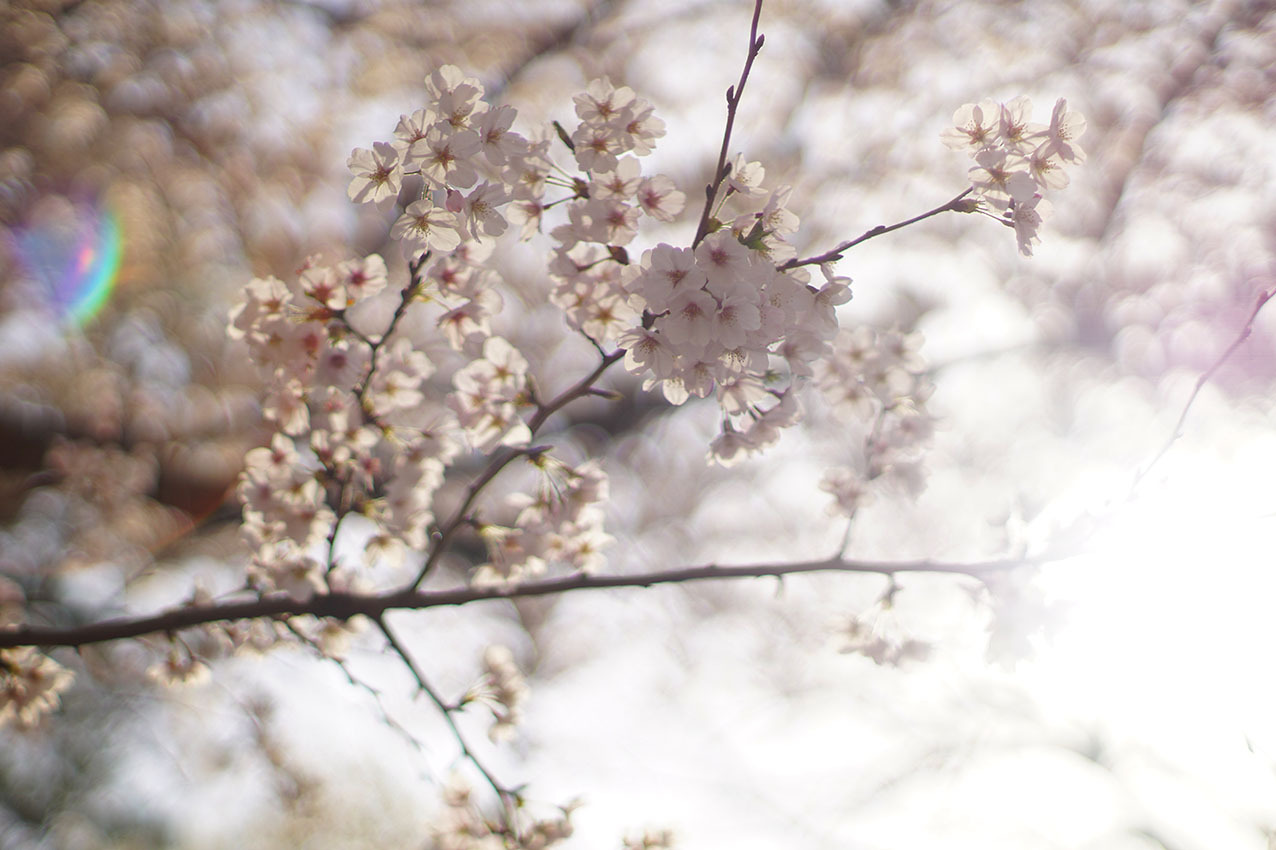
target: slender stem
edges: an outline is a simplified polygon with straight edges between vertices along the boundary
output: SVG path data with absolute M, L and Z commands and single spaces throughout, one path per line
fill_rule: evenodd
M 706 200 L 692 244 L 694 249 L 708 233 L 714 203 L 722 183 L 728 173 L 727 161 L 731 135 L 742 94 L 754 61 L 763 46 L 765 37 L 758 33 L 759 23 L 763 0 L 756 0 L 751 24 L 748 53 L 741 75 L 736 85 L 728 89 L 726 94 L 727 106 L 727 116 L 722 143 L 712 182 L 706 186 Z
M 1266 303 L 1276 297 L 1276 288 L 1260 292 L 1248 317 L 1237 336 L 1208 369 L 1199 376 L 1180 414 L 1173 430 L 1166 441 L 1147 465 L 1137 473 L 1130 487 L 1130 497 L 1133 495 L 1138 486 L 1151 470 L 1168 452 L 1174 444 L 1183 434 L 1183 428 L 1189 412 L 1201 390 L 1205 385 L 1252 333 L 1255 320 Z
M 390 610 L 419 610 L 448 606 L 459 606 L 481 601 L 545 596 L 584 590 L 631 588 L 702 581 L 770 577 L 804 573 L 827 572 L 878 574 L 926 573 L 967 576 L 984 582 L 994 575 L 1066 556 L 1056 553 L 1031 557 L 963 563 L 929 561 L 867 561 L 835 557 L 812 561 L 724 566 L 712 564 L 621 575 L 594 575 L 578 574 L 503 585 L 426 590 L 408 588 L 380 593 L 335 592 L 299 599 L 284 595 L 177 608 L 154 615 L 121 618 L 70 628 L 25 626 L 0 630 L 0 649 L 25 646 L 73 647 L 170 632 L 227 621 L 266 619 L 286 619 L 296 616 L 324 617 L 345 621 L 361 615 L 377 620 Z
M 911 225 L 936 215 L 949 211 L 962 212 L 974 211 L 973 202 L 963 202 L 972 191 L 973 187 L 967 189 L 946 203 L 933 209 L 911 218 L 888 226 L 880 225 L 869 230 L 858 237 L 840 244 L 834 248 L 822 254 L 804 259 L 793 258 L 777 267 L 783 271 L 803 266 L 826 263 L 842 259 L 844 252 L 861 243 L 876 237 Z
M 443 700 L 428 682 L 419 666 L 381 616 L 374 619 L 390 647 L 400 658 L 408 669 L 416 683 L 419 691 L 427 696 L 440 712 L 460 747 L 462 755 L 471 762 L 496 793 L 504 806 L 510 828 L 514 823 L 513 814 L 520 800 L 518 793 L 502 785 L 486 767 L 473 751 L 452 716 L 459 708 Z
M 367 682 L 355 675 L 346 660 L 326 652 L 319 642 L 305 634 L 290 621 L 283 625 L 302 643 L 310 647 L 319 657 L 336 665 L 350 684 L 368 693 L 372 699 L 383 722 L 400 735 L 418 752 L 425 754 L 424 744 L 400 723 L 391 716 L 385 704 L 382 692 Z
M 410 586 L 415 589 L 424 580 L 450 545 L 454 536 L 464 523 L 470 509 L 478 495 L 497 474 L 515 458 L 525 451 L 503 446 L 492 458 L 479 475 L 468 485 L 465 498 L 448 521 L 437 534 L 430 552 L 424 564 Z
M 363 380 L 353 393 L 363 403 L 366 393 L 376 369 L 379 353 L 388 339 L 392 336 L 421 288 L 422 283 L 421 272 L 430 257 L 428 250 L 419 258 L 409 263 L 410 277 L 408 284 L 402 291 L 400 301 L 384 333 L 375 341 L 365 339 L 371 351 L 368 367 Z M 347 321 L 346 326 L 350 327 Z

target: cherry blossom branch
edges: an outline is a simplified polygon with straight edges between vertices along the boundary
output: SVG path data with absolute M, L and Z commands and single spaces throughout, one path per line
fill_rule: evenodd
M 754 61 L 763 46 L 765 36 L 758 33 L 759 24 L 763 0 L 756 0 L 751 25 L 748 53 L 738 83 L 726 91 L 727 116 L 722 143 L 712 182 L 706 186 L 706 202 L 691 247 L 697 247 L 709 231 L 710 221 L 715 200 L 722 183 L 729 173 L 727 162 L 731 135 L 742 94 Z
M 428 250 L 420 256 L 409 261 L 409 281 L 401 291 L 400 300 L 384 332 L 375 340 L 354 328 L 347 318 L 344 309 L 335 314 L 345 328 L 368 347 L 370 351 L 369 361 L 365 374 L 352 391 L 365 415 L 373 422 L 384 428 L 384 424 L 372 411 L 367 403 L 367 395 L 377 368 L 378 358 L 386 343 L 395 332 L 411 304 L 415 300 L 423 285 L 421 273 L 431 255 Z M 351 474 L 342 475 L 339 470 L 329 463 L 323 462 L 324 469 L 327 474 L 326 484 L 336 485 L 335 500 L 331 488 L 327 489 L 326 500 L 336 517 L 326 537 L 327 562 L 325 574 L 331 575 L 338 568 L 335 543 L 344 517 L 351 512 L 350 486 Z
M 468 486 L 466 496 L 446 524 L 441 527 L 425 563 L 409 587 L 411 589 L 418 587 L 431 571 L 450 545 L 454 536 L 465 523 L 469 511 L 480 492 L 516 457 L 533 453 L 539 449 L 525 447 L 515 448 L 505 447 L 497 452 L 482 471 Z M 624 356 L 624 350 L 617 350 L 603 357 L 599 365 L 589 374 L 547 403 L 540 404 L 528 423 L 529 432 L 533 437 L 553 414 L 578 398 L 595 393 L 593 385 L 607 369 Z
M 832 262 L 842 259 L 844 252 L 861 243 L 876 237 L 911 225 L 944 212 L 956 212 L 969 213 L 978 209 L 978 202 L 974 200 L 965 200 L 974 188 L 970 187 L 943 205 L 906 220 L 888 226 L 880 225 L 869 230 L 856 238 L 840 244 L 834 248 L 822 254 L 804 259 L 793 258 L 777 267 L 782 271 L 803 266 Z
M 1212 364 L 1198 377 L 1193 389 L 1180 414 L 1173 430 L 1158 452 L 1144 468 L 1137 473 L 1131 485 L 1130 493 L 1131 497 L 1139 485 L 1157 463 L 1163 458 L 1182 435 L 1185 422 L 1189 412 L 1200 392 L 1206 384 L 1252 333 L 1255 320 L 1265 304 L 1276 296 L 1276 287 L 1259 293 L 1248 317 L 1237 336 Z
M 172 632 L 213 623 L 255 619 L 285 619 L 307 615 L 344 621 L 360 615 L 376 621 L 392 610 L 414 610 L 465 605 L 482 601 L 536 597 L 593 589 L 639 588 L 701 581 L 769 577 L 818 572 L 864 573 L 890 576 L 908 573 L 922 573 L 966 576 L 985 582 L 989 577 L 1059 557 L 1055 555 L 960 563 L 926 560 L 898 561 L 851 560 L 840 557 L 783 564 L 718 565 L 712 564 L 622 575 L 594 575 L 578 574 L 503 585 L 426 590 L 408 588 L 382 593 L 333 592 L 300 599 L 282 594 L 240 601 L 181 607 L 150 616 L 127 617 L 81 626 L 65 628 L 28 625 L 0 630 L 0 649 L 25 646 L 78 647 L 110 641 Z
M 471 762 L 496 793 L 504 806 L 509 823 L 514 824 L 513 813 L 521 800 L 518 792 L 501 784 L 474 753 L 455 721 L 453 714 L 459 710 L 459 706 L 448 703 L 434 690 L 413 658 L 381 616 L 376 616 L 374 620 L 393 651 L 400 657 L 415 681 L 419 691 L 427 696 L 442 715 L 459 745 L 463 756 Z

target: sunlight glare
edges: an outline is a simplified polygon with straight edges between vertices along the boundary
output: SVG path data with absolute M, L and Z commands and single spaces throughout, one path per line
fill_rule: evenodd
M 1257 452 L 1269 455 L 1260 466 L 1212 457 L 1177 457 L 1164 486 L 1148 488 L 1105 518 L 1085 554 L 1044 568 L 1041 585 L 1064 609 L 1059 628 L 1047 636 L 1037 656 L 1019 670 L 1045 710 L 1057 720 L 1096 735 L 1114 761 L 1129 755 L 1207 787 L 1230 807 L 1263 808 L 1254 787 L 1276 787 L 1276 678 L 1271 676 L 1276 653 L 1276 617 L 1272 617 L 1272 600 L 1276 598 L 1276 572 L 1272 568 L 1276 528 L 1272 490 L 1261 470 L 1276 468 L 1266 443 Z

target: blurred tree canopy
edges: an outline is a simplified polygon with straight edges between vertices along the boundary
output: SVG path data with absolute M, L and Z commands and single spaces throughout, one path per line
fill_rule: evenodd
M 261 385 L 244 350 L 226 339 L 226 313 L 252 276 L 290 277 L 311 254 L 333 261 L 380 251 L 401 283 L 408 272 L 385 215 L 346 201 L 349 150 L 388 137 L 398 115 L 415 110 L 427 72 L 449 62 L 484 80 L 491 100 L 517 105 L 524 131 L 571 114 L 571 95 L 602 74 L 652 100 L 669 129 L 653 159 L 688 195 L 688 212 L 665 232 L 688 239 L 722 134 L 723 91 L 738 76 L 752 3 L 649 0 L 313 0 L 10 0 L 0 14 L 0 606 L 24 600 L 26 619 L 66 627 L 179 602 L 197 585 L 228 589 L 243 566 L 234 486 L 247 449 L 262 444 Z M 981 559 L 1075 531 L 1111 504 L 1166 440 L 1193 383 L 1238 336 L 1260 292 L 1276 284 L 1276 12 L 1264 1 L 773 0 L 764 7 L 765 40 L 731 147 L 766 166 L 769 184 L 792 183 L 802 255 L 938 205 L 966 186 L 968 164 L 936 138 L 961 103 L 1031 94 L 1040 107 L 1064 96 L 1087 116 L 1087 161 L 1056 205 L 1035 258 L 1021 259 L 1006 229 L 968 215 L 937 219 L 858 248 L 837 266 L 856 281 L 841 322 L 924 332 L 942 429 L 925 498 L 877 506 L 856 520 L 852 551 L 864 557 Z M 464 690 L 482 646 L 501 635 L 547 691 L 507 769 L 548 774 L 546 798 L 599 797 L 586 839 L 689 818 L 650 809 L 642 784 L 703 785 L 694 768 L 665 764 L 628 778 L 611 750 L 585 768 L 570 726 L 607 709 L 590 690 L 620 693 L 635 739 L 711 758 L 674 728 L 692 714 L 735 756 L 714 761 L 714 776 L 802 770 L 762 740 L 750 751 L 737 737 L 756 733 L 744 694 L 764 694 L 779 728 L 826 728 L 826 711 L 868 718 L 844 751 L 851 801 L 794 780 L 811 809 L 757 792 L 806 845 L 884 847 L 899 821 L 871 811 L 875 799 L 904 814 L 955 790 L 980 754 L 1040 748 L 1082 756 L 1087 774 L 1059 785 L 1105 806 L 1092 831 L 1048 839 L 994 808 L 930 825 L 962 846 L 1175 847 L 1253 847 L 1276 822 L 1272 804 L 1216 802 L 1183 790 L 1192 823 L 1143 792 L 1104 719 L 1045 721 L 998 679 L 905 671 L 838 667 L 831 620 L 883 607 L 881 583 L 836 576 L 758 588 L 695 587 L 617 597 L 521 601 L 472 621 L 441 611 L 412 635 L 449 689 Z M 379 754 L 403 745 L 383 714 L 429 743 L 445 731 L 409 699 L 373 699 L 337 669 L 294 653 L 261 669 L 228 663 L 206 707 L 193 691 L 166 696 L 148 681 L 145 648 L 112 644 L 79 652 L 81 674 L 57 716 L 33 732 L 0 731 L 0 847 L 430 846 L 427 792 L 446 779 L 446 746 L 401 765 L 359 761 L 357 747 L 305 755 L 312 740 L 349 721 Z M 842 533 L 820 516 L 819 470 L 844 460 L 853 437 L 791 435 L 775 457 L 730 470 L 703 468 L 713 413 L 646 395 L 627 374 L 607 378 L 620 401 L 589 398 L 554 421 L 548 435 L 577 457 L 604 456 L 612 479 L 610 569 L 824 556 Z M 1270 308 L 1204 391 L 1179 447 L 1215 493 L 1252 494 L 1271 467 L 1276 321 Z M 494 254 L 508 297 L 503 329 L 553 387 L 572 383 L 594 354 L 547 301 L 543 244 Z M 964 604 L 972 588 L 922 580 L 910 585 L 920 602 L 882 615 L 930 643 L 970 641 L 986 624 Z M 1270 723 L 1251 741 L 1246 794 L 1271 791 L 1276 739 Z M 381 694 L 397 690 L 389 659 L 369 650 L 360 670 Z M 299 716 L 298 696 L 336 694 L 327 720 Z M 258 804 L 218 823 L 242 782 Z M 1182 469 L 1166 462 L 1148 485 L 1173 491 Z M 1024 602 L 1022 630 L 1034 633 L 1047 616 Z M 422 349 L 438 348 L 425 324 L 408 330 Z M 669 633 L 659 653 L 629 634 Z M 1276 511 L 1271 497 L 1249 496 L 1249 514 Z M 907 699 L 911 687 L 931 694 L 930 712 Z M 814 812 L 844 812 L 834 825 L 816 823 Z M 481 561 L 476 534 L 459 551 Z M 1038 818 L 1069 820 L 1063 804 Z

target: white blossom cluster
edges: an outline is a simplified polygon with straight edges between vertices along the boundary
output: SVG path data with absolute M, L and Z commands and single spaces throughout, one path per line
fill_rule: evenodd
M 397 199 L 406 176 L 416 175 L 422 183 L 419 198 L 409 203 L 392 228 L 392 236 L 413 249 L 450 252 L 466 241 L 499 236 L 509 225 L 498 209 L 512 199 L 507 184 L 521 173 L 519 159 L 529 153 L 528 141 L 510 130 L 517 111 L 511 106 L 492 107 L 482 100 L 485 91 L 479 81 L 448 64 L 434 71 L 427 79 L 428 104 L 410 115 L 401 117 L 392 142 L 375 142 L 372 149 L 355 149 L 347 163 L 354 176 L 347 193 L 356 202 L 373 203 Z
M 56 710 L 60 704 L 60 694 L 69 687 L 74 675 L 51 658 L 29 647 L 0 650 L 0 727 L 13 723 L 22 728 L 35 727 L 44 716 Z
M 374 342 L 350 329 L 344 312 L 387 286 L 385 261 L 375 255 L 334 266 L 307 265 L 291 285 L 272 278 L 253 280 L 231 314 L 230 337 L 244 340 L 270 388 L 262 413 L 277 429 L 269 446 L 249 451 L 237 491 L 244 506 L 243 534 L 253 547 L 255 584 L 262 590 L 284 590 L 300 599 L 331 586 L 319 547 L 335 533 L 334 490 L 349 504 L 356 503 L 379 525 L 370 552 L 398 553 L 404 545 L 424 546 L 433 493 L 442 480 L 444 468 L 459 451 L 460 429 L 453 414 L 421 391 L 434 366 L 404 338 Z
M 857 618 L 852 618 L 843 626 L 842 633 L 843 644 L 838 650 L 845 654 L 859 654 L 871 659 L 877 664 L 883 666 L 898 666 L 910 660 L 925 660 L 930 653 L 931 647 L 923 641 L 905 637 L 889 635 L 877 628 Z
M 555 283 L 550 299 L 563 310 L 568 324 L 600 345 L 614 343 L 621 332 L 637 319 L 641 306 L 634 304 L 627 283 L 632 276 L 625 248 L 636 236 L 643 215 L 664 222 L 672 221 L 685 207 L 685 197 L 665 175 L 643 176 L 638 157 L 652 152 L 655 140 L 665 134 L 663 121 L 653 115 L 653 107 L 627 87 L 615 88 L 606 78 L 592 82 L 585 92 L 575 97 L 576 112 L 581 121 L 569 137 L 578 166 L 584 176 L 573 183 L 578 197 L 567 204 L 567 221 L 550 232 L 557 244 L 548 269 Z
M 717 229 L 694 248 L 677 248 L 664 242 L 645 252 L 635 267 L 624 249 L 636 237 L 642 216 L 670 222 L 685 208 L 685 195 L 664 175 L 643 176 L 638 157 L 650 152 L 664 125 L 632 90 L 598 79 L 575 102 L 580 123 L 569 136 L 584 177 L 576 182 L 578 197 L 567 206 L 568 222 L 552 229 L 557 246 L 549 269 L 556 283 L 550 299 L 564 311 L 569 325 L 600 345 L 616 343 L 626 351 L 625 368 L 644 379 L 644 390 L 659 388 L 674 405 L 715 392 L 723 412 L 723 433 L 711 448 L 710 459 L 728 465 L 777 441 L 779 430 L 801 418 L 796 399 L 790 392 L 792 378 L 810 375 L 810 363 L 824 351 L 837 325 L 832 308 L 850 298 L 848 280 L 827 274 L 821 289 L 811 286 L 807 270 L 777 271 L 776 264 L 794 255 L 784 238 L 795 231 L 799 220 L 785 207 L 791 190 L 786 186 L 769 193 L 762 189 L 763 167 L 738 159 L 724 186 L 723 199 L 747 206 L 728 221 L 712 220 Z M 789 383 L 779 389 L 771 386 L 773 355 L 788 362 Z
M 535 144 L 510 129 L 518 113 L 511 105 L 489 106 L 481 82 L 449 64 L 436 70 L 426 79 L 427 105 L 400 119 L 391 142 L 376 142 L 371 149 L 355 149 L 347 164 L 354 176 L 348 188 L 351 199 L 366 203 L 392 203 L 411 188 L 411 197 L 390 230 L 410 258 L 422 259 L 428 251 L 434 257 L 425 274 L 426 287 L 419 297 L 436 300 L 447 308 L 437 323 L 454 349 L 475 351 L 491 333 L 490 319 L 502 309 L 502 300 L 494 288 L 495 274 L 484 265 L 498 237 L 508 229 L 508 220 L 502 210 L 508 207 L 516 219 L 529 220 L 526 204 L 537 211 L 526 237 L 535 230 L 546 179 L 553 166 L 547 158 L 548 140 Z
M 530 692 L 527 682 L 517 665 L 511 649 L 500 645 L 491 645 L 485 651 L 483 657 L 484 677 L 477 689 L 477 695 L 492 710 L 495 720 L 489 731 L 489 737 L 495 742 L 509 739 L 513 736 L 516 726 L 522 721 L 524 705 Z
M 453 384 L 455 392 L 448 396 L 448 404 L 465 430 L 474 448 L 486 453 L 503 444 L 513 445 L 526 444 L 531 438 L 530 431 L 519 415 L 517 406 L 527 403 L 527 381 L 528 363 L 512 345 L 501 337 L 490 337 L 483 344 L 482 355 L 454 373 Z
M 639 837 L 628 837 L 624 839 L 622 850 L 671 850 L 674 846 L 673 832 L 666 830 L 653 831 L 647 830 Z
M 378 523 L 368 554 L 401 554 L 405 548 L 424 549 L 433 520 L 433 496 L 463 441 L 483 454 L 502 446 L 525 446 L 532 436 L 518 409 L 534 404 L 526 359 L 505 339 L 492 335 L 491 320 L 503 307 L 494 275 L 485 265 L 495 238 L 507 229 L 502 206 L 536 230 L 551 169 L 547 140 L 534 145 L 511 131 L 513 108 L 487 106 L 479 82 L 446 65 L 428 77 L 429 104 L 399 122 L 394 141 L 353 152 L 350 197 L 367 202 L 396 201 L 408 178 L 419 180 L 419 199 L 410 202 L 391 233 L 404 242 L 413 273 L 395 320 L 415 300 L 443 305 L 436 324 L 451 346 L 471 359 L 452 374 L 453 391 L 439 405 L 422 391 L 435 367 L 405 338 L 391 338 L 393 321 L 380 338 L 358 332 L 345 312 L 387 287 L 386 263 L 377 255 L 331 267 L 310 261 L 291 285 L 273 278 L 252 280 L 231 316 L 231 337 L 244 340 L 271 385 L 263 413 L 278 429 L 269 446 L 249 452 L 238 492 L 244 504 L 244 534 L 254 548 L 253 576 L 257 587 L 303 597 L 333 587 L 332 545 L 343 513 L 355 509 Z M 647 153 L 664 126 L 632 92 L 597 80 L 576 102 L 583 123 L 576 133 L 578 163 L 600 170 L 588 180 L 563 185 L 573 192 L 569 216 L 577 224 L 596 216 L 596 202 L 612 210 L 626 206 L 668 219 L 683 203 L 666 177 L 638 178 L 623 186 L 636 161 L 624 152 Z M 601 529 L 601 511 L 589 506 L 605 495 L 605 476 L 594 466 L 577 472 L 559 464 L 554 470 L 563 499 L 529 499 L 513 529 L 486 528 L 493 562 L 478 571 L 478 578 L 506 580 L 560 561 L 581 570 L 596 569 L 609 538 Z M 608 251 L 619 249 L 620 233 L 612 232 L 604 265 L 622 268 Z M 555 237 L 568 240 L 572 225 L 563 225 Z
M 29 729 L 38 726 L 43 718 L 57 709 L 60 704 L 60 695 L 69 688 L 75 675 L 50 657 L 32 648 L 0 649 L 0 727 L 13 724 L 22 729 Z M 26 601 L 25 593 L 17 583 L 0 575 L 0 629 L 20 622 Z
M 918 352 L 922 340 L 920 334 L 860 326 L 842 330 L 834 341 L 832 355 L 816 364 L 815 382 L 835 411 L 854 419 L 873 423 L 859 470 L 840 466 L 828 470 L 820 487 L 835 497 L 829 512 L 850 516 L 872 499 L 873 491 L 883 484 L 896 486 L 914 497 L 924 488 L 920 455 L 934 434 L 934 422 L 925 405 L 934 388 L 925 376 L 925 365 Z
M 797 230 L 798 218 L 785 207 L 791 191 L 786 185 L 768 193 L 761 188 L 762 166 L 738 158 L 725 184 L 724 200 L 747 207 L 726 222 L 712 219 L 717 228 L 694 248 L 679 248 L 663 243 L 644 253 L 636 274 L 627 283 L 633 307 L 642 309 L 642 322 L 622 333 L 618 343 L 626 349 L 625 368 L 644 379 L 644 390 L 659 388 L 673 404 L 714 393 L 722 412 L 722 431 L 709 448 L 709 461 L 728 466 L 777 442 L 780 430 L 802 418 L 794 391 L 811 373 L 813 363 L 825 354 L 838 326 L 835 308 L 851 298 L 849 278 L 834 276 L 828 267 L 822 267 L 824 281 L 817 287 L 804 267 L 781 271 L 776 265 L 795 254 L 785 238 Z
M 434 845 L 439 850 L 545 850 L 570 838 L 574 830 L 570 818 L 572 807 L 562 808 L 553 816 L 546 818 L 534 818 L 526 807 L 520 807 L 512 816 L 513 823 L 500 829 L 482 813 L 470 789 L 453 780 L 444 791 L 445 812 L 433 828 Z
M 1014 227 L 1020 252 L 1031 257 L 1033 245 L 1039 241 L 1038 229 L 1053 208 L 1042 196 L 1047 189 L 1062 189 L 1068 185 L 1069 179 L 1064 169 L 1065 164 L 1079 164 L 1085 160 L 1085 152 L 1076 142 L 1086 128 L 1085 117 L 1068 108 L 1064 98 L 1056 101 L 1049 125 L 1030 123 L 1031 103 L 1029 97 L 1020 96 L 1004 104 L 988 100 L 962 106 L 954 114 L 954 126 L 941 132 L 942 141 L 951 149 L 972 153 L 977 164 L 969 170 L 972 186 L 977 196 L 1002 214 L 1005 223 Z
M 608 478 L 596 461 L 589 461 L 575 468 L 541 453 L 533 459 L 542 476 L 536 496 L 517 492 L 507 498 L 508 505 L 518 513 L 513 527 L 483 524 L 478 532 L 486 544 L 489 560 L 474 576 L 476 584 L 500 584 L 544 573 L 548 563 L 563 563 L 582 573 L 595 573 L 604 563 L 603 551 L 614 539 L 603 531 L 603 512 L 600 506 L 608 497 Z
M 210 672 L 207 665 L 188 650 L 183 650 L 174 645 L 162 659 L 157 661 L 147 669 L 147 675 L 151 680 L 164 685 L 190 685 L 202 683 L 208 679 Z

